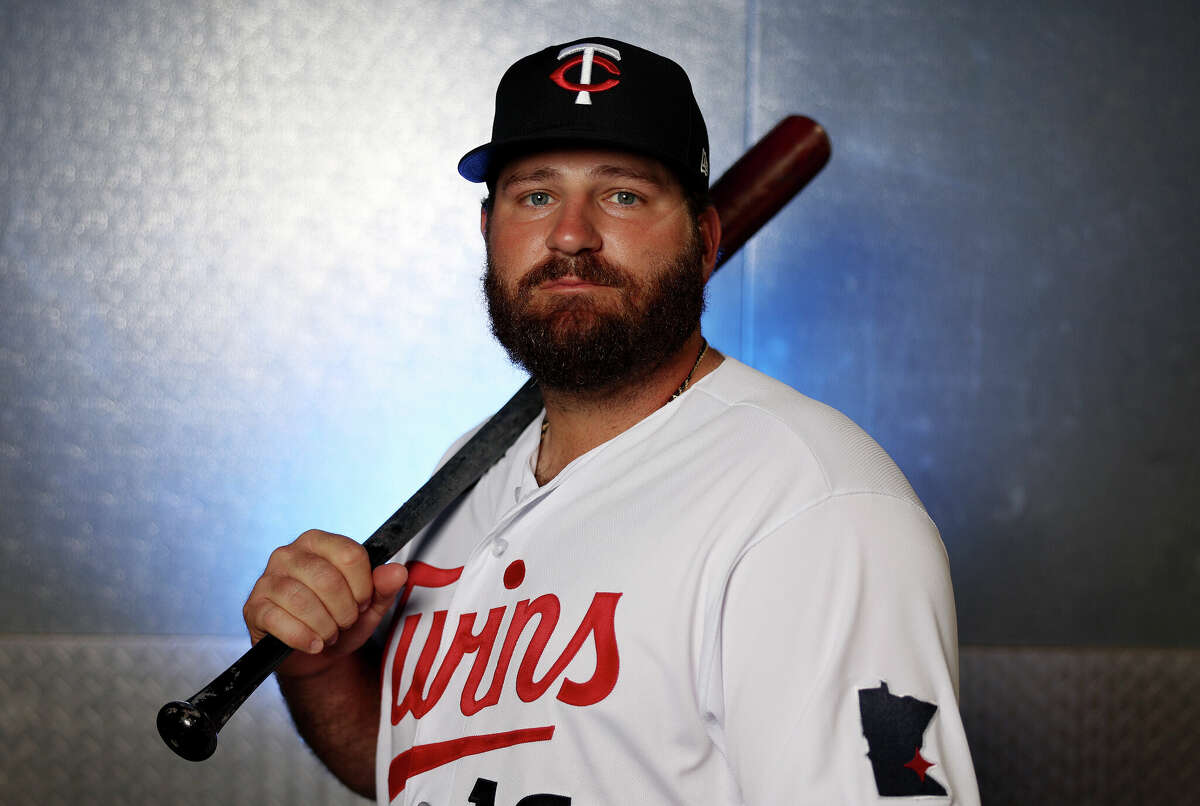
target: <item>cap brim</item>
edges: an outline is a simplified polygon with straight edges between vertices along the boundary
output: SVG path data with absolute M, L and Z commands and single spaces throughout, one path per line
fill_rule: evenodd
M 457 168 L 460 175 L 469 181 L 479 183 L 486 181 L 492 145 L 488 143 L 471 150 L 460 159 Z
M 599 148 L 623 150 L 645 155 L 658 160 L 674 170 L 681 178 L 688 175 L 684 167 L 674 157 L 651 152 L 635 143 L 620 142 L 609 133 L 602 134 L 591 132 L 561 132 L 552 134 L 540 134 L 508 139 L 484 144 L 466 153 L 460 160 L 457 167 L 461 176 L 469 181 L 477 183 L 486 182 L 492 173 L 493 163 L 497 156 L 510 152 L 526 153 L 534 149 L 564 148 L 593 146 Z

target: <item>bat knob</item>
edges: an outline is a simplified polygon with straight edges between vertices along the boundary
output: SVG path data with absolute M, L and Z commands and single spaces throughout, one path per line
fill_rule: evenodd
M 207 715 L 190 702 L 182 701 L 175 701 L 165 704 L 159 711 L 156 722 L 158 731 L 165 742 L 176 754 L 187 760 L 198 762 L 206 760 L 214 753 L 217 746 L 218 729 Z

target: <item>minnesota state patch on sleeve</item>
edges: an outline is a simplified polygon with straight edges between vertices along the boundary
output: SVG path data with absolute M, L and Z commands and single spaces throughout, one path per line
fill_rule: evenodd
M 858 690 L 862 731 L 869 745 L 868 757 L 871 761 L 878 794 L 884 797 L 923 796 L 946 796 L 946 788 L 928 772 L 936 763 L 925 758 L 921 753 L 925 731 L 937 710 L 937 706 L 910 696 L 896 696 L 890 692 L 886 682 L 881 681 L 880 687 Z

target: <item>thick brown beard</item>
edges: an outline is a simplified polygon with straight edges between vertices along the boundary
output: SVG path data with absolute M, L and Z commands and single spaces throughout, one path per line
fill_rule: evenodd
M 566 391 L 598 393 L 606 392 L 639 381 L 679 351 L 698 326 L 706 304 L 702 246 L 699 235 L 695 230 L 679 252 L 647 280 L 639 280 L 630 273 L 591 252 L 572 258 L 552 257 L 530 271 L 511 294 L 499 282 L 489 247 L 483 284 L 493 333 L 515 363 L 527 370 L 542 386 Z M 551 309 L 531 310 L 532 292 L 541 283 L 567 276 L 615 288 L 624 304 L 619 311 L 608 310 L 587 295 L 569 296 L 555 301 Z

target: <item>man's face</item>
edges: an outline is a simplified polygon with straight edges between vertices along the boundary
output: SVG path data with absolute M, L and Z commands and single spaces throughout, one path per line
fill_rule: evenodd
M 545 386 L 576 391 L 605 391 L 636 380 L 676 353 L 698 326 L 704 303 L 704 286 L 712 270 L 719 228 L 710 209 L 697 220 L 690 212 L 681 186 L 668 169 L 654 160 L 622 152 L 573 150 L 541 153 L 511 160 L 497 178 L 491 209 L 482 220 L 489 258 L 484 282 L 494 334 L 511 356 Z

